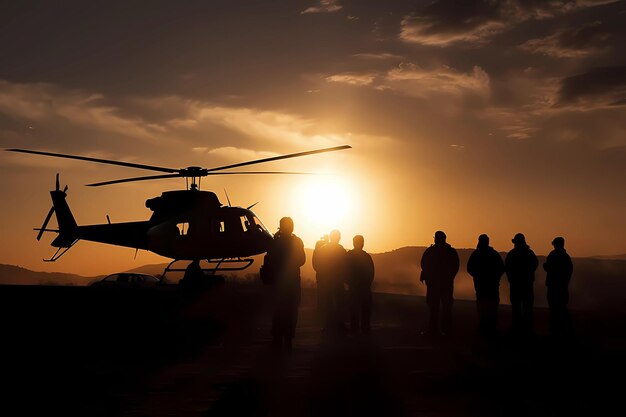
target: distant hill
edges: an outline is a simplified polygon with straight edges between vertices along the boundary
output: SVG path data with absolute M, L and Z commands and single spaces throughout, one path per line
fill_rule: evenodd
M 66 273 L 59 273 L 39 272 L 33 271 L 17 266 L 0 264 L 0 284 L 29 285 L 87 285 L 96 278 L 84 277 L 79 275 Z
M 616 260 L 626 260 L 626 254 L 618 254 L 616 255 L 607 255 L 593 256 L 589 258 L 599 259 Z
M 596 258 L 574 258 L 574 275 L 570 289 L 572 307 L 582 309 L 623 309 L 623 296 L 626 292 L 626 260 Z M 419 282 L 419 261 L 426 247 L 404 247 L 389 252 L 372 254 L 376 269 L 376 276 L 374 286 L 374 291 L 402 294 L 425 295 L 425 286 Z M 9 284 L 34 284 L 53 283 L 59 285 L 86 285 L 95 279 L 72 274 L 33 272 L 19 267 L 4 265 L 0 265 L 0 283 Z M 455 299 L 474 299 L 473 281 L 466 271 L 467 261 L 473 249 L 458 249 L 461 264 L 461 268 L 455 280 Z M 545 257 L 539 256 L 540 266 L 536 274 L 535 297 L 537 306 L 546 306 L 545 273 L 541 266 L 545 261 Z M 237 279 L 258 280 L 259 269 L 263 261 L 263 256 L 254 256 L 255 263 L 245 271 L 229 272 L 227 275 Z M 311 266 L 312 250 L 306 249 L 307 261 L 302 270 L 303 286 L 315 286 L 315 272 Z M 167 264 L 152 264 L 136 268 L 131 271 L 160 275 Z M 507 278 L 503 275 L 501 289 L 501 303 L 509 303 Z M 170 272 L 166 277 L 169 282 L 177 282 L 182 276 L 182 272 Z M 183 268 L 187 265 L 182 262 L 177 266 Z

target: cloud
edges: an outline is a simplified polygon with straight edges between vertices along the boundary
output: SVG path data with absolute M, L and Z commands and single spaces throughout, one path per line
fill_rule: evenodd
M 210 155 L 214 155 L 226 161 L 246 161 L 272 157 L 278 155 L 278 153 L 271 152 L 259 151 L 231 146 L 223 147 L 208 149 L 205 152 Z
M 577 58 L 599 53 L 607 49 L 606 41 L 610 38 L 609 33 L 604 30 L 600 21 L 596 21 L 579 27 L 571 28 L 560 30 L 553 34 L 542 38 L 538 38 L 529 40 L 519 46 L 521 50 L 531 53 L 551 56 L 558 58 Z
M 580 9 L 613 3 L 618 0 L 558 0 L 542 1 L 520 0 L 472 0 L 468 1 L 446 0 L 439 0 L 427 6 L 418 12 L 407 15 L 402 20 L 400 26 L 400 39 L 406 42 L 424 45 L 445 47 L 454 44 L 461 43 L 478 46 L 490 41 L 493 36 L 510 29 L 522 22 L 533 19 L 537 20 L 550 18 Z
M 626 67 L 622 66 L 591 68 L 581 74 L 565 77 L 548 77 L 532 70 L 507 75 L 506 86 L 511 89 L 507 101 L 492 104 L 476 112 L 477 116 L 483 119 L 506 137 L 512 139 L 528 139 L 534 137 L 548 138 L 553 141 L 588 140 L 592 141 L 594 146 L 603 148 L 624 144 L 623 123 L 624 112 L 626 108 Z
M 326 81 L 340 83 L 344 83 L 359 86 L 363 86 L 372 84 L 378 74 L 372 73 L 355 73 L 347 72 L 333 75 L 326 77 Z
M 490 90 L 490 82 L 489 75 L 480 67 L 474 66 L 471 72 L 467 73 L 463 73 L 446 66 L 434 69 L 424 69 L 412 63 L 403 64 L 389 71 L 386 76 L 385 82 L 378 88 L 383 89 L 390 89 L 404 93 L 413 96 L 424 97 L 428 97 L 434 94 L 454 95 L 458 96 L 463 94 L 470 93 L 480 95 L 487 95 Z
M 480 113 L 481 117 L 493 125 L 495 129 L 500 130 L 507 139 L 522 140 L 531 138 L 534 134 L 540 130 L 535 113 L 527 109 L 521 112 L 520 109 L 491 107 Z
M 351 55 L 356 58 L 367 60 L 375 60 L 379 61 L 392 60 L 401 60 L 405 58 L 403 56 L 389 53 L 359 53 Z
M 382 91 L 392 91 L 415 97 L 427 98 L 437 95 L 451 95 L 458 96 L 469 94 L 484 96 L 488 95 L 490 88 L 490 80 L 488 74 L 480 67 L 474 66 L 471 72 L 467 73 L 460 72 L 446 66 L 430 69 L 425 69 L 412 63 L 402 63 L 384 73 L 363 72 L 365 73 L 350 72 L 332 75 L 325 78 L 327 82 L 345 83 L 356 86 L 369 86 Z
M 318 13 L 330 13 L 339 11 L 344 7 L 339 4 L 337 0 L 320 0 L 316 6 L 309 7 L 301 12 L 301 14 Z
M 540 133 L 545 119 L 550 118 L 555 112 L 554 108 L 555 99 L 559 87 L 560 79 L 546 76 L 544 72 L 532 67 L 523 69 L 511 70 L 503 77 L 492 82 L 492 98 L 489 104 L 483 108 L 476 110 L 476 115 L 487 122 L 496 130 L 501 132 L 506 138 L 519 140 L 528 139 Z
M 407 42 L 433 46 L 445 46 L 460 42 L 469 42 L 473 43 L 482 42 L 494 34 L 505 29 L 505 15 L 511 15 L 513 10 L 509 10 L 508 2 L 481 0 L 458 2 L 451 0 L 441 0 L 430 4 L 421 11 L 404 17 L 401 22 L 400 39 Z
M 276 155 L 270 149 L 278 149 L 278 153 L 291 152 L 348 144 L 357 144 L 362 149 L 367 148 L 376 149 L 380 146 L 388 146 L 395 143 L 394 138 L 357 132 L 347 132 L 325 131 L 320 126 L 319 120 L 285 112 L 247 108 L 216 106 L 209 103 L 179 99 L 187 108 L 185 119 L 173 120 L 167 123 L 177 126 L 182 123 L 192 128 L 197 135 L 211 126 L 219 126 L 248 138 L 246 142 L 227 140 L 227 145 L 214 147 L 202 145 L 192 147 L 195 152 L 204 153 L 234 160 L 253 159 Z M 252 151 L 253 147 L 263 149 L 264 151 Z
M 140 138 L 146 140 L 152 140 L 156 134 L 164 132 L 164 127 L 157 124 L 147 122 L 141 118 L 124 116 L 117 107 L 104 104 L 104 95 L 75 91 L 63 90 L 53 85 L 44 83 L 20 84 L 0 80 L 0 112 L 10 117 L 43 123 L 53 123 L 54 119 L 59 119 L 78 126 L 94 128 L 101 131 L 113 133 L 128 137 Z
M 564 78 L 561 83 L 557 96 L 556 108 L 561 108 L 565 107 L 576 108 L 580 110 L 591 110 L 599 108 L 607 108 L 626 105 L 626 66 L 614 66 L 610 67 L 605 67 L 593 68 L 583 73 L 576 75 Z
M 125 137 L 131 137 L 179 146 L 186 144 L 196 152 L 211 152 L 211 148 L 201 144 L 216 132 L 220 134 L 219 139 L 212 140 L 211 144 L 221 150 L 212 152 L 224 156 L 226 151 L 232 153 L 234 149 L 248 149 L 241 144 L 262 144 L 262 148 L 292 149 L 296 150 L 350 143 L 348 135 L 323 131 L 316 120 L 285 112 L 244 107 L 227 107 L 206 101 L 194 100 L 177 96 L 119 98 L 115 100 L 102 95 L 64 89 L 50 84 L 16 84 L 0 80 L 0 114 L 24 122 L 22 128 L 36 121 L 39 130 L 57 128 L 68 125 L 74 129 L 60 128 L 68 142 L 85 144 L 82 154 L 92 151 L 95 144 L 85 139 L 85 131 L 92 137 L 97 133 L 112 133 Z M 17 127 L 2 132 L 3 142 L 14 138 L 23 139 L 26 133 L 15 131 Z M 106 142 L 113 148 L 118 145 L 111 142 L 105 134 Z M 240 141 L 234 145 L 223 145 L 228 142 Z

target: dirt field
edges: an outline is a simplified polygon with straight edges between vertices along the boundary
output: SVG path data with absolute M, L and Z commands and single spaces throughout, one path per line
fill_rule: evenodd
M 304 290 L 293 354 L 278 355 L 270 349 L 270 321 L 265 288 L 253 285 L 228 284 L 199 295 L 183 295 L 174 287 L 155 292 L 101 291 L 91 288 L 28 286 L 5 286 L 0 288 L 0 305 L 2 321 L 2 377 L 5 388 L 0 414 L 7 416 L 45 414 L 96 416 L 513 416 L 602 415 L 623 408 L 620 400 L 623 385 L 609 381 L 624 376 L 625 315 L 574 311 L 575 338 L 558 342 L 547 335 L 547 311 L 537 309 L 537 336 L 525 341 L 509 336 L 510 308 L 501 305 L 500 337 L 488 342 L 475 337 L 475 305 L 467 300 L 454 303 L 455 332 L 444 339 L 434 340 L 418 335 L 427 317 L 424 298 L 376 293 L 371 336 L 326 339 L 320 331 L 315 305 L 315 290 Z

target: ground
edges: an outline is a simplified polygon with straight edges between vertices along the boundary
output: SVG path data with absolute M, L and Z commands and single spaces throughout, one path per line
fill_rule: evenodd
M 455 330 L 450 336 L 433 340 L 418 334 L 427 317 L 424 298 L 376 293 L 372 334 L 367 336 L 326 339 L 319 329 L 314 288 L 304 290 L 293 354 L 277 355 L 270 347 L 270 318 L 265 288 L 259 285 L 230 283 L 199 294 L 182 294 L 174 287 L 159 291 L 107 291 L 76 287 L 10 286 L 0 287 L 0 310 L 3 320 L 2 357 L 5 400 L 0 406 L 1 415 L 24 415 L 45 414 L 97 416 L 400 416 L 518 416 L 603 415 L 618 406 L 623 384 L 612 381 L 624 375 L 625 315 L 593 312 L 574 312 L 576 335 L 569 340 L 555 340 L 547 335 L 547 310 L 537 309 L 537 336 L 520 340 L 509 335 L 510 307 L 501 305 L 500 337 L 486 342 L 475 335 L 475 303 L 461 300 L 454 304 Z

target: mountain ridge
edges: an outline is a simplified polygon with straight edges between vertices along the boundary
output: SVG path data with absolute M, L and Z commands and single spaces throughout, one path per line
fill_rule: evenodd
M 593 309 L 597 308 L 622 309 L 622 296 L 626 291 L 626 260 L 594 257 L 574 257 L 574 274 L 570 288 L 572 304 L 573 308 Z M 425 286 L 419 282 L 419 261 L 426 247 L 422 246 L 406 246 L 389 251 L 371 254 L 377 271 L 373 289 L 379 292 L 414 295 L 425 295 Z M 87 277 L 75 274 L 57 272 L 53 273 L 32 271 L 18 266 L 0 264 L 0 284 L 43 285 L 88 285 L 104 276 Z M 474 299 L 473 281 L 466 271 L 467 260 L 474 249 L 462 248 L 458 250 L 461 266 L 455 281 L 455 299 Z M 263 254 L 252 257 L 255 261 L 251 267 L 242 271 L 225 273 L 227 277 L 246 280 L 258 280 L 258 273 L 263 261 Z M 545 261 L 545 256 L 538 256 L 540 265 L 536 273 L 535 296 L 537 306 L 545 306 L 545 273 L 541 267 Z M 312 249 L 305 249 L 307 260 L 301 271 L 304 286 L 315 287 L 315 272 L 311 265 Z M 142 265 L 128 271 L 160 275 L 168 263 Z M 508 284 L 505 274 L 501 281 L 501 303 L 509 303 Z M 171 282 L 176 282 L 182 277 L 182 273 L 167 273 L 166 279 Z M 179 267 L 185 267 L 183 262 Z M 500 252 L 503 257 L 506 253 Z M 110 271 L 114 273 L 123 271 Z

